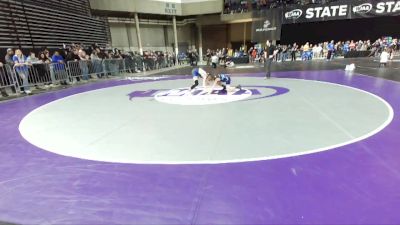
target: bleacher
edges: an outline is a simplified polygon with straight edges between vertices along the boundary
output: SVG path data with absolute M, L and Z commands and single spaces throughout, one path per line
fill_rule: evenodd
M 91 16 L 90 7 L 88 0 L 71 0 L 67 1 L 51 0 L 26 0 L 22 1 L 16 0 L 0 0 L 0 57 L 3 58 L 7 48 L 19 48 L 23 49 L 60 48 L 63 44 L 78 43 L 88 44 L 96 43 L 101 46 L 110 42 L 110 35 L 107 20 L 103 18 Z

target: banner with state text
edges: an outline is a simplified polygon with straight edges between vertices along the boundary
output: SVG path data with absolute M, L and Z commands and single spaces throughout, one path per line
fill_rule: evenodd
M 341 0 L 343 1 L 338 1 L 328 4 L 300 6 L 295 5 L 284 8 L 283 13 L 283 24 L 297 23 L 314 22 L 333 20 L 365 18 L 384 16 L 400 16 L 400 0 L 396 1 L 384 0 Z

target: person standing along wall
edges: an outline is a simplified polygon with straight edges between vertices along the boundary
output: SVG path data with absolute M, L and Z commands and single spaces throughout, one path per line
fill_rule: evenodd
M 296 56 L 298 49 L 297 43 L 294 43 L 291 49 L 291 61 L 296 61 Z
M 51 66 L 51 60 L 48 58 L 47 57 L 44 52 L 40 52 L 38 56 L 38 59 L 40 63 L 40 65 L 38 68 L 38 73 L 41 74 L 39 73 L 45 74 L 47 82 L 45 83 L 45 87 L 53 87 L 56 85 L 54 84 L 53 83 L 53 78 L 51 75 L 52 73 L 54 77 L 54 71 L 51 71 L 52 67 Z
M 0 88 L 1 96 L 6 97 L 8 97 L 9 96 L 4 86 L 6 86 L 8 84 L 8 80 L 7 76 L 6 71 L 2 62 L 0 62 Z
M 7 49 L 7 53 L 5 57 L 5 64 L 9 66 L 9 68 L 13 69 L 14 67 L 14 63 L 13 59 L 14 53 L 13 49 L 9 48 Z M 12 72 L 4 68 L 5 69 L 6 77 L 5 75 L 6 81 L 6 82 L 11 83 L 15 82 L 12 79 Z M 11 87 L 13 93 L 17 93 L 15 86 Z
M 389 53 L 389 49 L 387 48 L 386 47 L 382 53 L 381 52 L 380 59 L 380 63 L 379 67 L 386 67 L 386 66 L 388 62 L 390 57 Z
M 63 56 L 56 50 L 51 58 L 51 64 L 50 64 L 53 72 L 52 77 L 53 75 L 52 79 L 53 85 L 56 80 L 59 80 L 61 84 L 66 85 L 71 81 L 69 81 L 65 78 L 67 78 L 66 73 L 66 68 Z
M 79 59 L 79 64 L 82 74 L 82 78 L 85 82 L 86 81 L 89 79 L 89 75 L 88 62 L 89 58 L 84 50 L 81 49 L 78 51 L 80 60 Z
M 97 78 L 101 78 L 102 76 L 102 60 L 99 55 L 101 49 L 97 48 L 93 50 L 90 56 L 91 61 L 92 65 L 92 72 L 96 74 Z
M 207 49 L 206 58 L 207 66 L 209 66 L 211 61 L 211 50 L 209 49 Z
M 282 50 L 281 61 L 284 62 L 287 60 L 288 56 L 288 46 L 286 45 L 285 44 L 282 48 Z
M 211 58 L 212 66 L 214 69 L 217 68 L 217 65 L 219 61 L 219 57 L 214 53 L 215 54 L 212 54 Z
M 28 64 L 25 57 L 20 49 L 15 50 L 15 54 L 12 59 L 14 63 L 14 67 L 17 74 L 22 80 L 22 91 L 26 94 L 30 94 L 31 92 L 29 86 L 28 78 L 29 74 L 29 69 Z
M 72 61 L 79 63 L 77 62 L 80 61 L 79 52 L 80 51 L 76 48 L 74 48 L 68 53 L 65 59 L 67 65 L 73 65 L 73 63 L 68 63 Z M 77 82 L 80 82 L 80 77 L 75 75 L 77 74 L 81 74 L 80 67 L 76 68 L 75 67 L 73 68 L 69 68 L 70 74 L 72 73 L 73 77 L 74 76 L 70 82 L 74 83 L 73 84 Z M 54 57 L 54 55 L 52 56 Z M 53 61 L 54 63 L 54 60 Z
M 37 71 L 37 75 L 35 75 L 31 76 L 31 80 L 35 83 L 35 88 L 39 90 L 42 90 L 46 88 L 45 84 L 47 83 L 46 75 L 45 71 L 44 66 L 41 62 L 36 56 L 35 52 L 31 51 L 28 57 L 27 58 L 27 63 L 31 65 L 31 71 Z
M 333 40 L 328 44 L 327 48 L 328 48 L 327 60 L 332 60 L 334 58 L 334 54 L 335 50 L 334 42 Z

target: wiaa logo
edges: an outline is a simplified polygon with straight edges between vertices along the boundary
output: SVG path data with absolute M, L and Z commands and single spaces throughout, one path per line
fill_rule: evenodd
M 289 12 L 286 12 L 285 14 L 285 18 L 288 19 L 294 19 L 294 20 L 298 19 L 302 16 L 303 12 L 301 9 L 296 9 Z
M 364 14 L 369 12 L 371 11 L 373 7 L 372 4 L 368 3 L 364 3 L 366 4 L 363 4 L 356 6 L 353 7 L 353 12 L 356 13 Z

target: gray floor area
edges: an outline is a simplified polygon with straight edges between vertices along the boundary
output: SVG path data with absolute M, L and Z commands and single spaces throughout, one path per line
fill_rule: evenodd
M 114 87 L 87 92 L 62 99 L 43 106 L 29 114 L 20 124 L 20 132 L 26 140 L 43 149 L 63 155 L 101 161 L 131 163 L 207 163 L 233 162 L 287 157 L 326 150 L 356 141 L 376 133 L 382 125 L 390 119 L 391 109 L 380 99 L 363 91 L 333 84 L 295 79 L 270 79 L 267 85 L 288 88 L 290 93 L 262 100 L 238 101 L 222 104 L 202 106 L 187 106 L 168 104 L 156 101 L 153 97 L 135 98 L 130 101 L 127 94 L 133 91 L 144 91 L 156 89 L 173 89 L 189 87 L 193 81 L 189 79 L 163 80 Z M 262 78 L 234 77 L 234 83 L 245 86 L 258 85 L 263 82 Z M 259 88 L 260 95 L 270 95 L 272 90 Z

